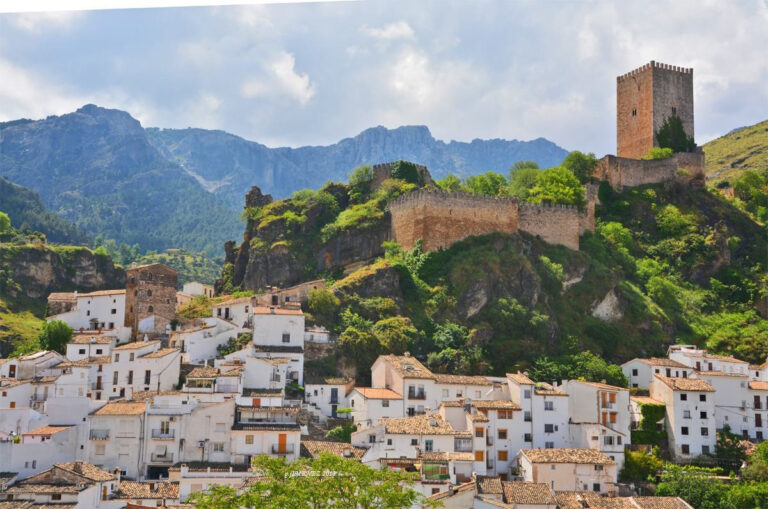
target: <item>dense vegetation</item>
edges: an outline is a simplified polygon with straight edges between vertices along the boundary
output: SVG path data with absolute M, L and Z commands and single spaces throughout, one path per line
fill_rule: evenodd
M 724 179 L 730 179 L 739 175 L 746 170 L 760 170 L 768 168 L 768 120 L 754 125 L 735 130 L 721 137 L 707 143 L 703 147 L 706 157 L 706 171 L 709 182 L 716 183 Z

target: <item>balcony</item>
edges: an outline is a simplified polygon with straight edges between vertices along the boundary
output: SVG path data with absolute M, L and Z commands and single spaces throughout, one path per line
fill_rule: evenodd
M 271 450 L 272 454 L 280 456 L 289 455 L 294 454 L 294 445 L 285 445 L 281 447 L 280 445 L 272 445 Z
M 173 463 L 173 457 L 174 457 L 173 453 L 164 453 L 151 453 L 151 461 L 157 463 Z
M 92 429 L 89 436 L 90 440 L 108 440 L 110 434 L 109 430 L 100 430 Z
M 151 435 L 153 439 L 166 440 L 173 440 L 175 435 L 175 430 L 152 429 Z
M 455 439 L 454 442 L 454 451 L 459 452 L 473 452 L 473 444 L 471 439 Z
M 408 394 L 408 399 L 419 400 L 425 400 L 426 396 L 425 391 L 421 390 L 422 391 L 409 391 Z

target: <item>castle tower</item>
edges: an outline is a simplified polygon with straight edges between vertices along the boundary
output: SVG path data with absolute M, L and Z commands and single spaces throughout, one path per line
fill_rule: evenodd
M 170 267 L 158 263 L 134 267 L 126 269 L 126 293 L 125 326 L 132 328 L 132 336 L 137 339 L 143 334 L 154 337 L 165 333 L 166 327 L 175 318 L 176 296 L 178 278 L 177 271 Z
M 651 147 L 658 146 L 655 135 L 665 118 L 676 115 L 682 120 L 683 128 L 687 135 L 694 136 L 693 86 L 693 69 L 673 66 L 652 61 L 650 63 L 617 78 L 617 153 L 618 157 L 639 158 L 646 154 Z

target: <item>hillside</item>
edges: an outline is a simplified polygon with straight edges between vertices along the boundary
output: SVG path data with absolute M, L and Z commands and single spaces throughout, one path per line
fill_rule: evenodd
M 146 129 L 150 142 L 171 160 L 177 162 L 197 178 L 207 189 L 233 203 L 239 203 L 242 197 L 242 190 L 256 184 L 263 192 L 279 197 L 284 197 L 301 188 L 318 188 L 328 181 L 344 181 L 351 169 L 361 164 L 372 164 L 404 159 L 418 162 L 429 167 L 433 174 L 438 178 L 450 173 L 462 176 L 490 170 L 506 173 L 513 163 L 520 160 L 533 160 L 544 168 L 560 163 L 568 151 L 543 138 L 527 141 L 494 139 L 490 140 L 475 139 L 471 142 L 443 141 L 435 139 L 426 126 L 405 126 L 390 130 L 380 126 L 368 129 L 353 137 L 344 139 L 333 145 L 292 148 L 285 147 L 273 148 L 220 131 L 197 129 Z
M 88 239 L 86 235 L 77 229 L 74 225 L 46 209 L 39 195 L 34 191 L 14 184 L 4 178 L 0 177 L 0 211 L 7 213 L 10 218 L 12 226 L 19 230 L 29 230 L 45 233 L 48 242 L 68 244 L 79 244 L 86 243 Z
M 503 373 L 516 368 L 526 368 L 543 356 L 561 356 L 589 350 L 615 363 L 637 356 L 664 355 L 666 346 L 678 342 L 701 344 L 717 352 L 736 354 L 755 363 L 768 357 L 768 324 L 755 309 L 766 309 L 765 257 L 768 247 L 764 228 L 716 192 L 680 184 L 649 185 L 616 193 L 604 184 L 599 192 L 602 203 L 596 210 L 597 232 L 582 235 L 580 252 L 549 244 L 524 232 L 471 237 L 443 251 L 424 254 L 418 249 L 404 253 L 387 241 L 390 227 L 386 204 L 396 196 L 413 191 L 417 186 L 392 178 L 362 203 L 351 185 L 329 185 L 316 192 L 301 192 L 286 200 L 271 202 L 254 189 L 248 196 L 246 239 L 241 246 L 229 245 L 219 290 L 257 290 L 271 284 L 286 285 L 316 277 L 328 277 L 331 290 L 311 296 L 310 307 L 314 320 L 339 334 L 343 358 L 363 375 L 378 353 L 411 351 L 438 371 Z
M 5 123 L 0 128 L 0 173 L 12 182 L 36 191 L 47 208 L 64 218 L 89 235 L 116 239 L 131 245 L 137 243 L 145 250 L 177 247 L 218 252 L 223 241 L 240 236 L 241 227 L 234 212 L 227 208 L 220 199 L 205 190 L 177 164 L 168 161 L 148 142 L 144 129 L 128 113 L 87 105 L 71 114 L 49 117 L 43 120 Z
M 706 155 L 706 172 L 709 180 L 718 181 L 735 177 L 745 170 L 759 170 L 768 168 L 768 119 L 755 125 L 738 129 L 705 144 L 703 148 Z

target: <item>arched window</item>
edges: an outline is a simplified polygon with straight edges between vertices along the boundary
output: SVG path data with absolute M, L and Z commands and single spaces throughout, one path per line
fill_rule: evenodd
M 147 296 L 150 297 L 152 296 L 152 290 L 150 289 L 148 290 L 147 291 Z
M 148 312 L 151 313 L 153 312 L 153 306 L 149 305 L 151 306 L 148 306 Z

